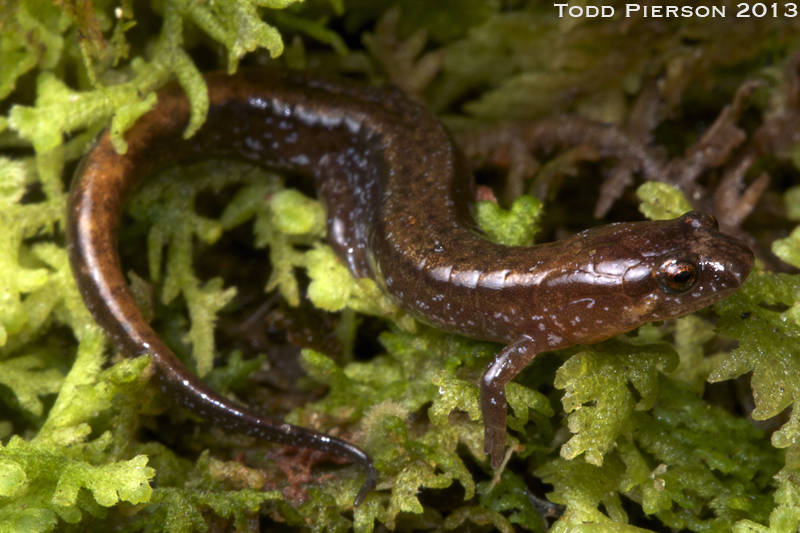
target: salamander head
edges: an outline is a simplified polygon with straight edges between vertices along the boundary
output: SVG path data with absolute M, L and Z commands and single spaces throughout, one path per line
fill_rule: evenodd
M 627 270 L 623 277 L 623 286 L 626 294 L 633 300 L 636 311 L 641 315 L 642 323 L 685 315 L 710 305 L 730 295 L 738 289 L 747 278 L 753 266 L 754 256 L 749 247 L 740 240 L 719 231 L 717 221 L 709 215 L 693 211 L 667 223 L 656 235 L 643 235 L 642 238 L 652 240 L 652 246 L 640 248 L 643 260 L 641 265 Z
M 649 322 L 682 316 L 708 306 L 732 294 L 743 284 L 752 269 L 754 257 L 748 246 L 738 239 L 719 231 L 716 220 L 708 214 L 690 211 L 676 220 L 618 224 L 587 231 L 572 238 L 571 276 L 572 286 L 566 291 L 558 292 L 559 277 L 543 282 L 549 289 L 539 295 L 545 301 L 549 320 L 562 334 L 576 343 L 592 343 L 630 330 Z

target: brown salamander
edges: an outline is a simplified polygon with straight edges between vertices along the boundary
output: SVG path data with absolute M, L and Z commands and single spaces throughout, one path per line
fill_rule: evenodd
M 613 224 L 583 232 L 565 241 L 528 247 L 509 247 L 486 241 L 476 229 L 469 210 L 474 197 L 472 172 L 442 124 L 431 114 L 398 94 L 347 81 L 288 71 L 246 71 L 235 75 L 211 74 L 206 77 L 210 104 L 206 123 L 192 139 L 181 138 L 189 119 L 189 103 L 177 84 L 160 91 L 157 104 L 127 132 L 128 153 L 118 155 L 105 132 L 80 164 L 70 192 L 67 239 L 73 273 L 88 308 L 119 349 L 128 356 L 152 353 L 157 385 L 180 404 L 218 427 L 276 442 L 326 451 L 352 460 L 367 469 L 367 480 L 355 499 L 357 505 L 376 484 L 377 474 L 368 455 L 351 443 L 310 430 L 258 417 L 213 391 L 184 367 L 144 320 L 128 290 L 115 247 L 121 209 L 130 192 L 148 175 L 170 163 L 214 156 L 234 156 L 312 176 L 328 212 L 328 240 L 354 276 L 374 278 L 398 304 L 419 319 L 453 333 L 507 344 L 486 370 L 480 382 L 486 451 L 497 468 L 506 444 L 506 386 L 538 353 L 607 339 L 648 322 L 684 315 L 709 305 L 731 294 L 744 282 L 753 265 L 753 252 L 738 239 L 719 232 L 713 217 L 694 211 L 670 221 Z

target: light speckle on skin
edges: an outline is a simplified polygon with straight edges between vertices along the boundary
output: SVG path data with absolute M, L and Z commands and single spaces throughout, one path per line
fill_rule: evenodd
M 245 145 L 250 149 L 254 151 L 258 151 L 259 152 L 264 150 L 263 146 L 259 140 L 249 137 L 245 138 Z
M 344 121 L 345 125 L 349 131 L 353 134 L 357 133 L 361 130 L 362 124 L 362 120 L 354 117 L 349 116 L 345 116 Z
M 275 114 L 280 116 L 285 114 L 285 112 L 292 112 L 289 108 L 285 106 L 283 102 L 277 98 L 272 98 L 272 107 Z
M 252 107 L 259 109 L 266 109 L 270 105 L 266 101 L 260 98 L 256 97 L 253 97 L 249 99 L 249 105 Z

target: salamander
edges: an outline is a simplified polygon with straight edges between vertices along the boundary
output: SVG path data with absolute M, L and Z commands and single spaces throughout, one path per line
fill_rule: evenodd
M 355 500 L 357 506 L 375 485 L 378 475 L 370 457 L 357 446 L 335 437 L 257 416 L 212 390 L 182 365 L 146 322 L 128 290 L 115 247 L 122 207 L 133 189 L 155 171 L 170 164 L 207 157 L 236 157 L 311 177 L 327 210 L 328 242 L 355 278 L 372 278 L 405 310 L 420 320 L 452 333 L 507 344 L 491 363 L 480 380 L 480 398 L 485 431 L 485 451 L 496 469 L 506 447 L 506 385 L 539 353 L 603 340 L 650 322 L 685 315 L 730 295 L 746 280 L 755 256 L 742 241 L 720 232 L 713 216 L 693 211 L 673 220 L 613 224 L 585 231 L 566 240 L 529 247 L 507 247 L 484 239 L 470 214 L 475 191 L 471 169 L 444 126 L 431 114 L 398 93 L 339 79 L 297 72 L 252 70 L 229 76 L 218 72 L 206 75 L 209 103 L 206 124 L 189 140 L 181 136 L 191 116 L 188 100 L 176 83 L 158 92 L 158 103 L 126 133 L 127 153 L 118 154 L 107 132 L 101 135 L 79 165 L 70 191 L 66 232 L 72 271 L 87 307 L 120 351 L 130 357 L 152 353 L 157 385 L 181 405 L 216 426 L 279 443 L 321 450 L 352 460 L 366 469 L 366 480 Z

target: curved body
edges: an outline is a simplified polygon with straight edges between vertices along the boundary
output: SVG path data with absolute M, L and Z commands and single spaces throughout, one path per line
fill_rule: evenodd
M 422 320 L 446 330 L 476 338 L 508 343 L 482 377 L 481 395 L 486 433 L 485 452 L 499 465 L 506 439 L 505 385 L 539 352 L 602 340 L 652 321 L 683 315 L 713 303 L 737 289 L 751 270 L 754 255 L 741 241 L 717 231 L 715 220 L 695 212 L 672 221 L 617 224 L 583 232 L 565 241 L 529 247 L 505 247 L 481 238 L 470 215 L 474 181 L 463 157 L 440 122 L 422 108 L 393 93 L 348 82 L 283 71 L 248 71 L 233 76 L 207 75 L 210 105 L 207 122 L 193 138 L 181 138 L 189 117 L 189 104 L 177 85 L 159 92 L 158 104 L 127 133 L 128 153 L 117 154 L 105 133 L 81 163 L 72 186 L 67 231 L 70 261 L 86 305 L 124 354 L 153 353 L 158 385 L 184 406 L 220 427 L 278 442 L 324 450 L 353 459 L 367 469 L 368 479 L 355 501 L 359 503 L 374 484 L 377 475 L 368 456 L 352 444 L 308 430 L 259 418 L 215 393 L 187 371 L 144 321 L 127 289 L 114 245 L 122 206 L 132 189 L 153 171 L 174 162 L 213 156 L 234 156 L 312 176 L 328 211 L 328 239 L 354 276 L 375 278 L 398 304 Z

